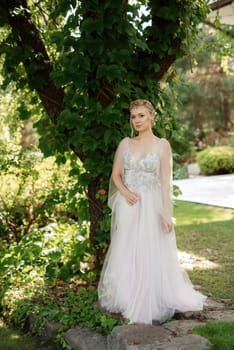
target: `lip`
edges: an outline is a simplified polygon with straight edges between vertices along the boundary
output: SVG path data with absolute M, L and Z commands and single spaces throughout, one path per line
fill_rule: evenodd
M 141 127 L 141 125 L 137 125 L 135 126 L 136 128 Z

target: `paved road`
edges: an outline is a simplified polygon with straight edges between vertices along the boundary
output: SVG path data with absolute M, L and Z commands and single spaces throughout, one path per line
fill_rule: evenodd
M 195 176 L 187 179 L 181 180 L 174 180 L 173 183 L 179 186 L 183 194 L 176 198 L 178 200 L 190 201 L 192 202 L 206 204 L 223 207 L 230 208 L 234 208 L 234 174 L 226 174 L 228 175 L 206 176 Z

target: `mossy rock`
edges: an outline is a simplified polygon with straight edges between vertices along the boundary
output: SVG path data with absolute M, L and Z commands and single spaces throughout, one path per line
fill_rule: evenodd
M 202 151 L 198 154 L 197 159 L 202 174 L 209 175 L 227 174 L 232 173 L 234 172 L 234 147 L 226 146 L 219 146 L 215 147 L 210 147 Z

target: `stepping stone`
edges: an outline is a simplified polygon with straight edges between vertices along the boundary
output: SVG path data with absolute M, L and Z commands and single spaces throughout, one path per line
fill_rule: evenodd
M 163 327 L 168 330 L 172 332 L 173 335 L 178 336 L 186 335 L 191 332 L 192 329 L 198 326 L 204 326 L 205 324 L 204 322 L 200 322 L 196 320 L 174 320 L 176 321 L 171 321 L 164 324 Z
M 198 335 L 187 335 L 185 336 L 173 338 L 170 342 L 164 343 L 161 347 L 157 348 L 153 350 L 199 350 L 208 349 L 210 348 L 212 344 L 206 339 Z
M 58 322 L 46 322 L 44 329 L 44 335 L 43 337 L 48 341 L 54 341 L 58 332 L 58 331 L 61 326 L 62 325 Z
M 159 346 L 165 342 L 169 341 L 171 337 L 171 332 L 167 330 L 161 326 L 157 326 L 141 324 L 131 324 L 133 325 L 122 326 L 118 326 L 114 328 L 112 332 L 107 338 L 108 350 L 144 350 L 158 349 Z
M 234 311 L 233 309 L 231 310 L 221 310 L 207 311 L 206 313 L 207 321 L 213 320 L 218 321 L 224 321 L 233 322 L 234 320 Z
M 223 310 L 225 308 L 225 304 L 223 303 L 217 302 L 209 298 L 206 300 L 206 304 L 204 308 L 206 310 Z
M 76 328 L 69 329 L 64 335 L 64 337 L 67 342 L 72 348 L 74 350 L 107 350 L 107 346 L 106 337 L 100 334 L 92 332 L 90 329 L 86 328 L 78 327 L 74 327 Z
M 172 335 L 172 331 L 166 329 L 162 326 L 156 326 L 137 324 L 135 325 L 123 326 L 115 327 L 110 336 L 109 334 L 107 341 L 108 345 L 108 350 L 179 350 L 199 350 L 208 349 L 212 344 L 206 339 L 198 335 L 187 335 L 176 337 Z

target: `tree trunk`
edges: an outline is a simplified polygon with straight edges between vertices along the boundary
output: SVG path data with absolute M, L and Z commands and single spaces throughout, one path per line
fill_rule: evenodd
M 226 93 L 223 98 L 223 108 L 224 124 L 224 129 L 225 131 L 229 131 L 231 128 L 231 111 L 230 102 L 228 96 L 228 94 Z
M 99 236 L 98 234 L 100 231 L 100 224 L 103 219 L 103 211 L 104 203 L 96 197 L 97 193 L 100 188 L 100 184 L 99 179 L 95 179 L 91 180 L 88 186 L 88 199 L 89 203 L 90 225 L 90 241 L 95 253 L 95 266 L 98 272 L 99 272 L 103 263 L 104 258 L 104 254 L 103 250 L 100 246 Z

